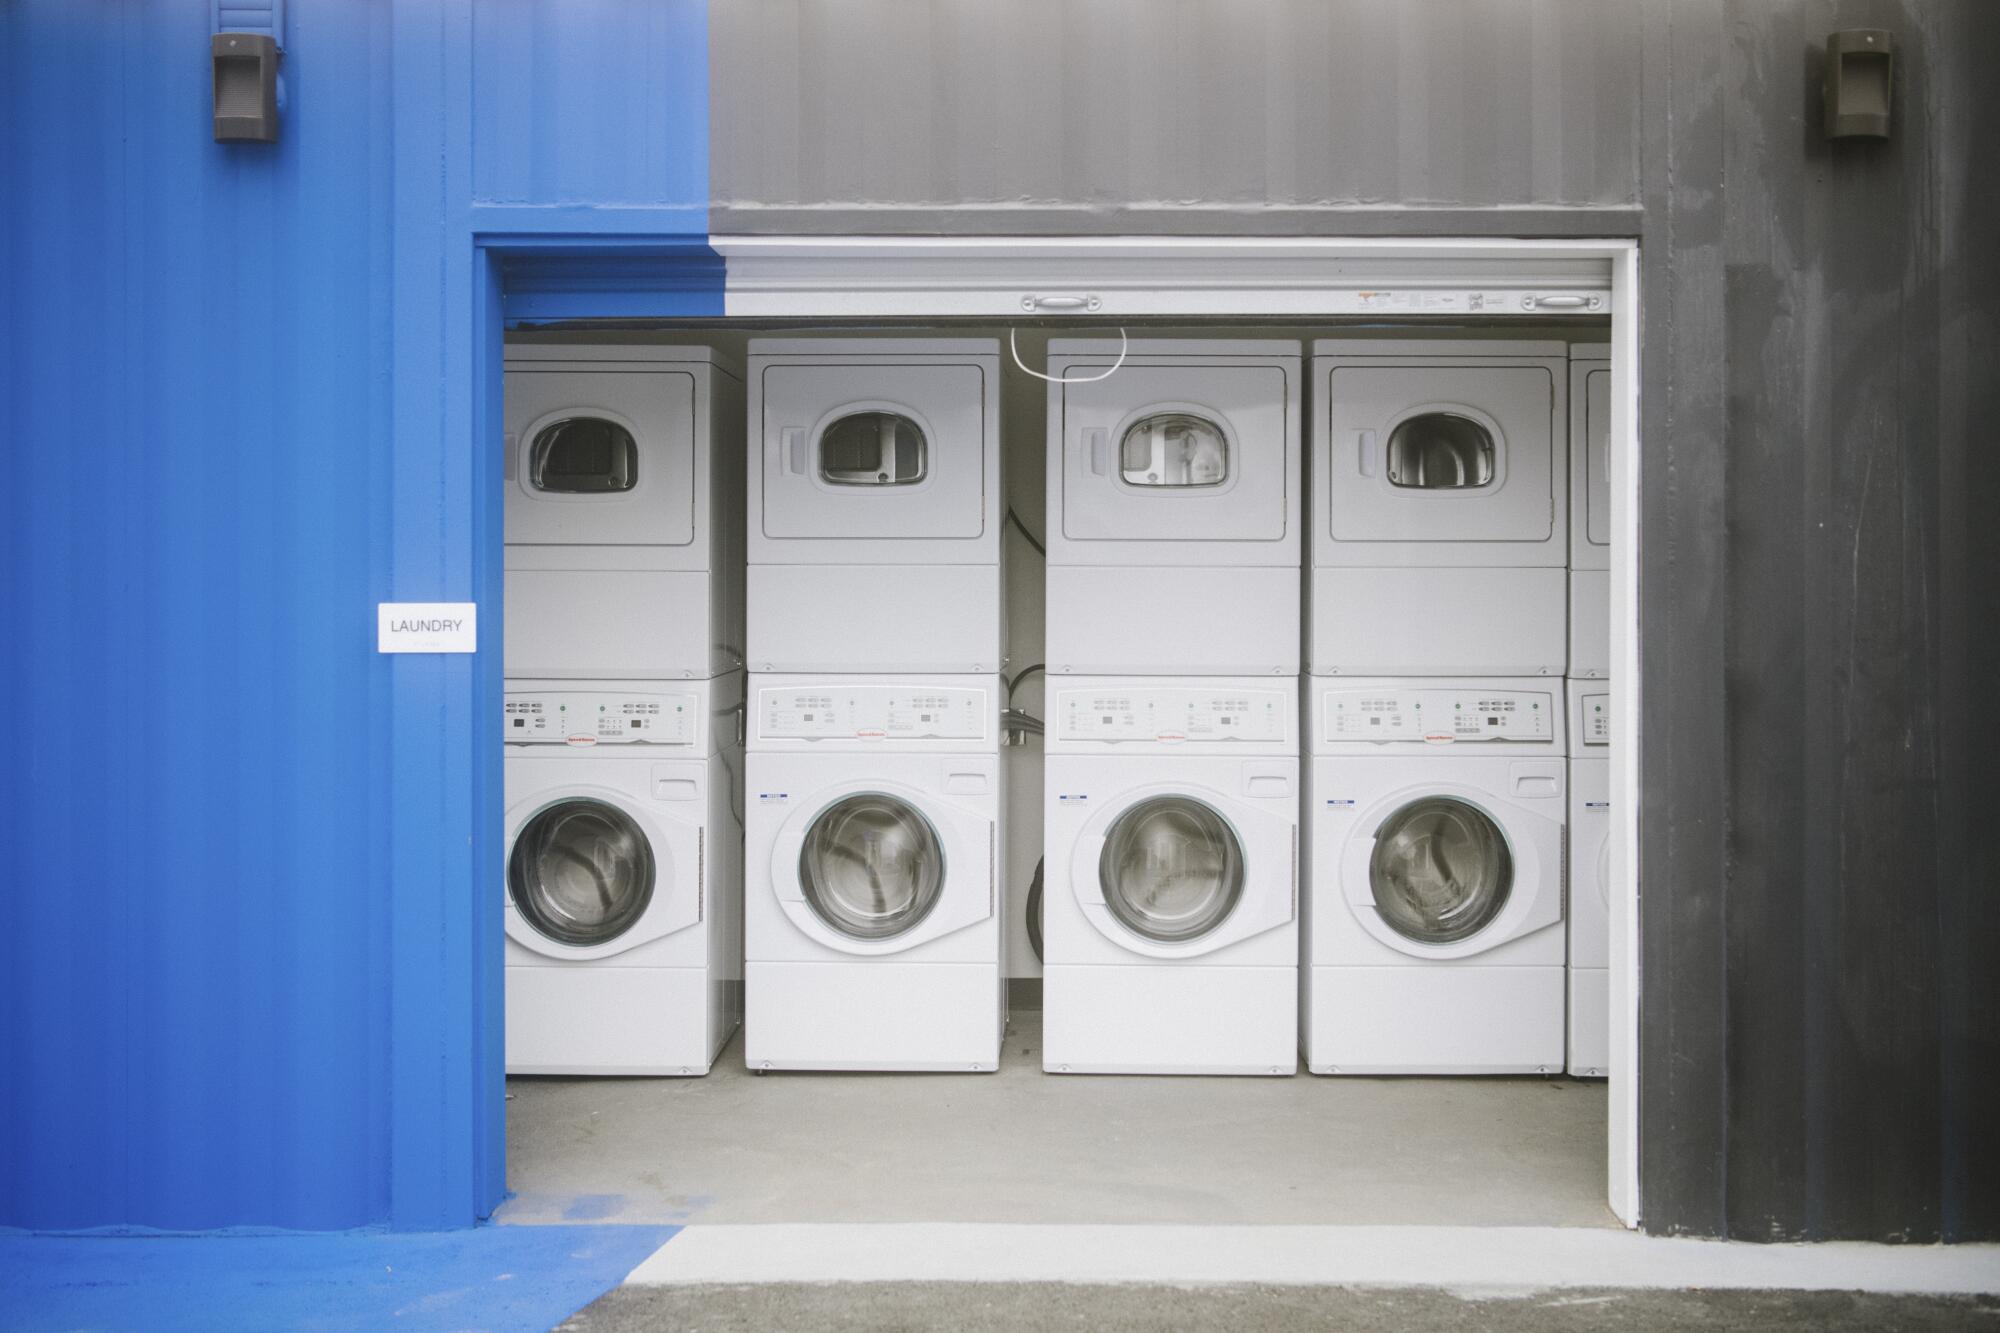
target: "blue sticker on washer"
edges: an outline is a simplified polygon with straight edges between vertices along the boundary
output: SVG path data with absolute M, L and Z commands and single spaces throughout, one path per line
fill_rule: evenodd
M 789 792 L 762 792 L 757 794 L 759 802 L 764 804 L 783 803 L 789 800 Z
M 1343 810 L 1353 808 L 1356 804 L 1356 800 L 1351 798 L 1328 798 L 1325 803 L 1330 808 Z
M 1081 802 L 1089 800 L 1087 794 L 1059 794 L 1057 798 L 1059 802 Z

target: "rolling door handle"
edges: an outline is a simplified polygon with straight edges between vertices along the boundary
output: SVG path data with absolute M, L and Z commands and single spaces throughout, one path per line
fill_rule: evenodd
M 782 464 L 786 472 L 793 475 L 804 475 L 806 471 L 806 431 L 802 428 L 784 428 L 781 432 L 781 444 Z
M 1367 430 L 1359 430 L 1354 433 L 1356 452 L 1356 469 L 1361 476 L 1372 476 L 1372 459 L 1375 441 L 1375 432 Z

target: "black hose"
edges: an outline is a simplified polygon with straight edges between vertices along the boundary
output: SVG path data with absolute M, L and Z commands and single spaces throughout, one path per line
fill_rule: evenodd
M 1011 522 L 1039 555 L 1046 557 L 1046 550 L 1042 542 L 1030 531 L 1014 509 L 1009 505 L 1006 514 L 1006 521 Z
M 1043 963 L 1043 944 L 1042 913 L 1044 862 L 1039 859 L 1029 888 L 1026 905 L 1026 927 L 1029 940 L 1038 964 Z
M 1036 663 L 1023 668 L 1020 672 L 1007 681 L 1007 699 L 1010 705 L 1021 682 L 1028 676 L 1045 670 L 1045 663 Z

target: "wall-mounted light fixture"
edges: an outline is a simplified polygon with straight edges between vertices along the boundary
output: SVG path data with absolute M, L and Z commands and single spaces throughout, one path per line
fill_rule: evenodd
M 1859 29 L 1834 32 L 1827 39 L 1823 86 L 1824 132 L 1828 138 L 1889 138 L 1890 100 L 1893 80 L 1894 42 L 1891 32 L 1879 29 Z
M 282 52 L 284 0 L 211 0 L 212 29 L 211 54 L 213 85 L 213 134 L 216 142 L 277 142 L 279 135 L 278 104 L 278 67 Z

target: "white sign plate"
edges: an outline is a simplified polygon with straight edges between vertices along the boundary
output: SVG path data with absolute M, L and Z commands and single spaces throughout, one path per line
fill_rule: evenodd
M 476 604 L 468 602 L 438 603 L 402 602 L 378 603 L 378 653 L 472 653 L 476 651 Z

